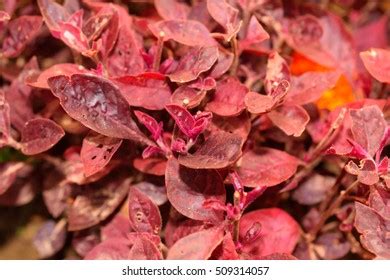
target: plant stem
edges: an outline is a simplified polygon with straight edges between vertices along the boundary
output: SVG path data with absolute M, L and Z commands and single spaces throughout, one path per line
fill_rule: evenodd
M 233 77 L 234 76 L 236 75 L 239 63 L 239 55 L 238 42 L 236 36 L 236 35 L 232 38 L 231 43 L 231 45 L 234 56 L 230 71 L 230 73 Z
M 310 239 L 311 241 L 315 240 L 319 232 L 322 228 L 328 219 L 328 218 L 332 216 L 337 208 L 341 205 L 345 198 L 355 187 L 359 185 L 359 181 L 356 180 L 355 182 L 351 184 L 348 188 L 340 192 L 339 196 L 334 201 L 325 211 L 322 215 L 320 220 L 316 226 L 310 231 Z
M 235 219 L 233 223 L 233 240 L 236 244 L 239 240 L 239 229 L 241 214 L 240 215 L 240 216 Z M 239 206 L 240 202 L 240 193 L 237 191 L 235 191 L 234 194 L 234 206 L 237 207 Z
M 163 39 L 164 35 L 162 34 L 160 34 L 160 35 L 157 42 L 157 49 L 156 53 L 154 57 L 153 64 L 153 70 L 154 72 L 158 72 L 159 71 L 162 54 L 164 44 L 164 40 Z

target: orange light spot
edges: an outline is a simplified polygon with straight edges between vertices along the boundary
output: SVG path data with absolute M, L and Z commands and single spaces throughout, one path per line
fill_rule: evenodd
M 300 75 L 306 72 L 312 71 L 323 72 L 333 70 L 330 68 L 328 68 L 316 63 L 302 55 L 296 52 L 294 52 L 292 58 L 292 62 L 290 66 L 290 71 L 292 75 Z
M 329 90 L 325 91 L 320 99 L 316 103 L 319 109 L 326 109 L 331 110 L 355 100 L 352 88 L 347 78 L 343 74 L 339 79 L 334 88 Z M 296 52 L 294 52 L 292 56 L 292 62 L 290 66 L 290 71 L 292 75 L 300 75 L 306 72 L 312 71 L 317 72 L 322 72 L 334 70 L 333 69 L 325 67 L 316 63 L 302 55 Z

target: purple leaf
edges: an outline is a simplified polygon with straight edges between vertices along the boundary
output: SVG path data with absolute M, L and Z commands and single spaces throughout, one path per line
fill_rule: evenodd
M 53 220 L 49 220 L 43 224 L 39 230 L 34 238 L 33 243 L 41 258 L 48 258 L 53 256 L 57 253 L 64 247 L 66 239 L 66 224 L 65 220 L 62 220 L 57 223 Z
M 22 131 L 21 144 L 21 149 L 24 154 L 28 155 L 32 155 L 41 153 L 48 150 L 54 146 L 65 134 L 64 130 L 58 125 L 50 119 L 39 118 L 35 118 L 35 119 L 28 121 L 25 125 Z
M 144 158 L 138 158 L 134 159 L 133 164 L 136 169 L 144 173 L 153 175 L 158 176 L 164 176 L 167 162 L 165 158 L 158 157 L 156 158 L 148 158 L 142 159 Z
M 162 122 L 158 123 L 154 118 L 147 114 L 143 112 L 139 111 L 136 111 L 134 112 L 139 122 L 141 122 L 149 131 L 152 135 L 153 140 L 156 141 L 161 137 L 162 137 L 163 128 L 162 127 Z
M 128 259 L 128 255 L 130 250 L 131 242 L 126 238 L 114 238 L 103 241 L 95 247 L 85 256 L 84 260 L 124 260 Z

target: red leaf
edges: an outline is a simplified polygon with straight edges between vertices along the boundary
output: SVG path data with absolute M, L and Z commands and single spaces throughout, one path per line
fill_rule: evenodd
M 83 66 L 75 64 L 69 63 L 63 63 L 61 64 L 56 64 L 52 66 L 40 73 L 40 74 L 35 81 L 31 79 L 27 81 L 27 84 L 31 86 L 39 88 L 50 89 L 50 87 L 48 84 L 48 79 L 52 77 L 62 75 L 70 77 L 71 75 L 76 74 L 81 74 L 88 73 L 88 69 L 87 71 Z
M 195 138 L 199 133 L 195 135 L 192 132 L 193 129 L 195 125 L 195 119 L 191 114 L 191 113 L 184 108 L 180 106 L 172 104 L 170 105 L 166 105 L 166 109 L 171 116 L 175 121 L 181 131 L 187 136 L 191 138 Z
M 154 243 L 147 238 L 142 236 L 138 238 L 137 238 L 134 243 L 129 253 L 128 259 L 133 260 L 162 260 L 163 258 L 162 254 L 161 253 Z
M 103 221 L 110 215 L 111 215 L 124 199 L 128 192 L 130 184 L 130 179 L 125 179 L 119 175 L 118 178 L 110 180 L 106 178 L 93 185 L 84 186 L 74 200 L 68 211 L 68 222 L 69 224 L 68 231 L 76 231 L 92 227 Z
M 238 21 L 238 17 L 239 11 L 235 8 L 226 2 L 226 0 L 207 0 L 207 7 L 208 11 L 215 21 L 216 21 L 222 26 L 223 26 L 226 31 L 227 35 L 227 42 L 239 31 L 240 24 Z
M 108 73 L 112 76 L 138 75 L 145 72 L 146 66 L 141 54 L 143 49 L 140 41 L 132 27 L 131 21 L 130 23 L 127 17 L 126 20 L 120 19 L 122 24 L 119 29 L 118 36 L 115 46 L 109 56 L 107 60 L 107 67 Z M 116 39 L 109 36 L 107 36 L 106 42 L 109 43 Z M 115 33 L 110 36 L 113 36 L 117 33 Z
M 144 159 L 140 158 L 136 158 L 133 162 L 134 168 L 144 173 L 153 175 L 158 176 L 164 176 L 167 162 L 168 161 L 164 158 L 148 158 Z
M 69 115 L 91 129 L 104 135 L 115 138 L 123 138 L 141 142 L 153 145 L 153 143 L 142 134 L 131 116 L 131 111 L 126 101 L 121 95 L 118 88 L 109 81 L 100 77 L 83 74 L 74 74 L 70 78 L 62 75 L 50 78 L 48 83 L 52 91 L 60 100 L 60 104 Z
M 278 86 L 284 81 L 290 82 L 291 78 L 290 77 L 290 73 L 288 65 L 286 61 L 276 52 L 272 52 L 269 56 L 267 65 L 265 81 L 265 87 L 268 94 L 274 95 L 273 92 L 278 89 Z
M 61 22 L 65 22 L 70 17 L 70 13 L 66 9 L 66 8 L 52 0 L 38 0 L 37 2 L 41 13 L 46 24 L 51 32 L 54 31 L 59 31 L 60 29 L 59 23 Z
M 381 82 L 386 83 L 390 83 L 390 76 L 389 72 L 390 66 L 390 51 L 383 49 L 373 48 L 368 51 L 362 52 L 361 51 L 360 56 L 366 68 L 371 75 L 376 79 Z
M 201 91 L 193 89 L 186 85 L 181 85 L 183 86 L 178 87 L 173 93 L 171 97 L 171 102 L 174 104 L 182 106 L 190 109 L 198 106 L 202 101 L 205 97 L 207 92 L 205 90 L 201 90 Z
M 179 64 L 174 72 L 168 75 L 168 76 L 172 82 L 183 83 L 192 81 L 198 78 L 200 74 L 209 70 L 214 64 L 217 60 L 218 56 L 218 48 L 215 46 L 209 46 L 205 47 L 199 47 L 191 49 L 189 52 L 180 59 Z
M 161 37 L 166 41 L 171 39 L 179 43 L 190 46 L 214 46 L 217 44 L 206 27 L 201 23 L 197 21 L 191 20 L 174 20 L 170 20 L 160 21 L 148 27 L 158 39 Z
M 244 143 L 247 139 L 251 129 L 251 122 L 249 114 L 246 112 L 244 112 L 238 116 L 232 117 L 225 117 L 213 116 L 212 122 L 209 128 L 212 134 L 218 131 L 223 131 L 231 133 L 239 136 L 243 139 Z
M 154 141 L 156 141 L 161 137 L 162 137 L 163 128 L 162 127 L 162 122 L 158 123 L 154 118 L 147 114 L 140 111 L 136 111 L 134 112 L 139 122 L 141 122 L 149 131 L 152 135 Z
M 144 73 L 137 76 L 126 76 L 115 78 L 114 81 L 119 88 L 121 93 L 127 101 L 130 106 L 142 107 L 149 110 L 162 110 L 170 101 L 171 96 L 171 92 L 168 85 L 164 80 L 164 76 L 160 74 L 156 73 Z
M 28 174 L 31 170 L 31 166 L 28 165 L 23 162 L 14 162 L 8 161 L 10 162 L 2 163 L 0 165 L 0 181 L 2 182 L 0 185 L 0 195 L 4 194 L 14 183 L 18 178 L 20 176 L 24 176 L 25 172 L 26 173 Z
M 214 78 L 215 79 L 219 78 L 229 70 L 233 62 L 234 56 L 231 52 L 223 51 L 220 50 L 219 52 L 219 56 L 217 61 L 213 68 L 211 69 L 210 73 L 210 77 Z
M 60 22 L 59 25 L 59 31 L 55 31 L 54 36 L 62 40 L 67 46 L 76 51 L 83 54 L 87 54 L 90 47 L 88 41 L 88 39 L 84 34 L 80 28 L 68 22 Z
M 360 203 L 356 202 L 355 205 L 356 211 L 355 222 L 355 226 L 358 231 L 362 234 L 360 237 L 361 242 L 366 249 L 374 253 L 378 256 L 386 259 L 390 258 L 390 242 L 388 237 L 387 239 L 388 230 L 390 227 L 390 220 L 383 217 L 376 212 L 376 211 L 369 207 Z
M 282 151 L 269 148 L 261 148 L 256 151 L 251 151 L 244 153 L 238 167 L 238 173 L 242 180 L 244 185 L 249 187 L 266 186 L 273 186 L 282 183 L 291 177 L 296 171 L 298 164 L 298 159 Z
M 145 181 L 136 184 L 131 187 L 136 188 L 141 192 L 150 198 L 157 206 L 161 206 L 167 202 L 166 188 L 163 186 L 161 187 Z
M 85 176 L 88 177 L 97 173 L 100 171 L 108 164 L 112 157 L 118 149 L 123 140 L 115 138 L 111 138 L 92 132 L 84 138 L 80 154 L 81 159 L 83 163 Z
M 360 183 L 368 185 L 373 185 L 379 182 L 379 177 L 376 164 L 372 159 L 362 159 L 359 167 L 352 161 L 351 161 L 346 165 L 345 169 L 348 173 L 359 176 L 358 177 L 358 179 Z
M 217 221 L 222 219 L 222 212 L 203 207 L 206 200 L 211 200 L 220 201 L 223 205 L 225 202 L 225 189 L 220 175 L 214 170 L 195 170 L 180 166 L 178 161 L 174 159 L 170 159 L 168 162 L 165 178 L 168 199 L 175 208 L 182 214 L 192 219 L 196 220 Z
M 217 227 L 209 229 L 200 231 L 189 235 L 183 238 L 178 241 L 172 246 L 168 252 L 167 259 L 174 260 L 207 260 L 211 255 L 214 250 L 222 241 L 224 237 L 224 230 L 220 227 Z
M 136 188 L 132 187 L 131 186 L 129 194 L 129 214 L 130 224 L 133 229 L 138 232 L 146 232 L 158 235 L 160 231 L 162 226 L 162 222 L 160 212 L 158 208 L 151 199 Z
M 219 169 L 224 168 L 232 164 L 238 160 L 241 155 L 241 149 L 243 145 L 243 140 L 240 136 L 220 131 L 210 135 L 205 142 L 194 154 L 182 155 L 179 156 L 179 160 L 180 164 L 190 168 L 197 169 Z
M 326 90 L 333 88 L 340 77 L 340 73 L 333 71 L 327 72 L 307 72 L 297 77 L 293 76 L 291 82 L 291 86 L 290 90 L 287 95 L 286 100 L 289 104 L 303 105 L 318 100 Z
M 286 22 L 286 26 L 290 33 L 287 37 L 288 43 L 297 51 L 318 64 L 331 68 L 340 69 L 346 74 L 349 79 L 352 79 L 356 69 L 356 54 L 352 43 L 352 39 L 341 19 L 335 15 L 326 12 L 323 16 L 316 18 L 309 15 L 305 15 Z M 295 31 L 297 26 L 300 27 Z
M 86 255 L 84 259 L 89 260 L 124 260 L 128 259 L 128 255 L 130 250 L 131 242 L 126 238 L 113 238 L 105 241 L 99 244 L 95 247 Z
M 240 43 L 240 48 L 244 49 L 254 44 L 260 43 L 270 38 L 269 34 L 267 33 L 257 19 L 256 16 L 252 15 L 251 19 L 250 19 L 246 35 L 246 37 L 238 43 Z
M 232 238 L 231 234 L 229 233 L 230 232 L 226 233 L 221 244 L 215 249 L 211 257 L 211 259 L 222 260 L 236 260 L 240 259 L 240 258 L 236 250 L 236 247 Z
M 168 20 L 183 20 L 187 19 L 187 16 L 189 12 L 189 8 L 187 5 L 176 0 L 155 0 L 154 3 L 156 9 L 159 14 L 163 19 Z
M 288 135 L 292 135 L 298 138 L 302 134 L 306 127 L 310 119 L 309 115 L 304 108 L 298 105 L 283 105 L 268 113 L 268 116 L 274 124 L 282 130 Z
M 267 209 L 264 209 L 253 211 L 243 215 L 240 221 L 240 239 L 243 238 L 251 226 L 256 222 L 261 224 L 261 231 L 259 236 L 253 241 L 243 245 L 242 250 L 245 253 L 250 255 L 252 259 L 258 259 L 264 256 L 275 253 L 284 253 L 291 254 L 295 247 L 300 237 L 300 231 L 299 226 L 295 220 L 286 212 L 278 208 L 271 208 Z
M 242 84 L 235 78 L 229 77 L 218 84 L 213 97 L 207 104 L 205 109 L 214 113 L 221 116 L 235 116 L 240 114 L 245 108 L 244 99 L 248 91 L 247 87 Z
M 244 101 L 248 111 L 251 113 L 256 114 L 260 114 L 268 112 L 275 106 L 275 101 L 273 97 L 271 96 L 259 94 L 255 92 L 248 92 L 245 97 Z
M 356 142 L 367 151 L 369 155 L 373 156 L 378 150 L 387 128 L 387 124 L 385 120 L 382 112 L 378 106 L 372 105 L 374 106 L 367 106 L 360 109 L 351 109 L 350 114 L 352 122 L 351 128 L 353 136 Z
M 8 25 L 8 32 L 7 36 L 3 39 L 2 52 L 3 57 L 17 57 L 33 39 L 37 36 L 40 31 L 42 24 L 42 17 L 38 16 L 21 16 L 11 21 Z
M 54 146 L 65 134 L 64 130 L 58 125 L 50 119 L 39 118 L 35 118 L 35 119 L 28 121 L 25 125 L 22 131 L 21 144 L 21 149 L 24 154 L 28 155 L 32 155 L 41 153 L 48 150 Z

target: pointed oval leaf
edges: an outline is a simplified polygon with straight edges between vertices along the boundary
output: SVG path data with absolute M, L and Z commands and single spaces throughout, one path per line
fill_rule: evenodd
M 275 105 L 275 100 L 271 96 L 259 94 L 255 92 L 248 92 L 245 97 L 244 101 L 248 111 L 251 113 L 256 114 L 262 114 L 271 111 L 271 110 Z
M 130 250 L 131 242 L 126 238 L 113 238 L 102 242 L 95 247 L 85 256 L 84 260 L 124 260 L 128 259 L 128 255 Z
M 38 76 L 36 80 L 28 80 L 27 83 L 29 85 L 35 87 L 47 89 L 50 89 L 50 86 L 48 84 L 48 79 L 55 76 L 64 75 L 69 77 L 74 74 L 77 74 L 88 73 L 88 70 L 86 69 L 81 65 L 74 64 L 70 63 L 63 63 L 59 64 L 56 64 L 41 72 L 39 76 Z
M 42 17 L 38 16 L 21 16 L 11 21 L 7 26 L 8 28 L 8 35 L 3 39 L 2 52 L 3 57 L 17 57 L 34 38 L 39 34 L 42 24 Z
M 191 49 L 188 53 L 181 58 L 177 67 L 174 72 L 168 75 L 169 79 L 173 82 L 182 83 L 189 82 L 197 79 L 200 74 L 209 70 L 214 64 L 218 58 L 218 48 L 215 46 L 207 46 L 205 47 L 200 47 Z
M 382 112 L 378 106 L 373 105 L 371 106 L 367 106 L 360 109 L 351 109 L 350 114 L 352 122 L 351 130 L 355 141 L 369 153 L 372 157 L 378 150 L 387 128 L 387 124 L 385 120 Z
M 286 253 L 291 254 L 293 251 L 300 237 L 300 229 L 298 223 L 286 212 L 278 208 L 267 208 L 269 209 L 264 209 L 253 211 L 243 215 L 240 221 L 240 240 L 243 238 L 251 226 L 256 222 L 261 225 L 261 231 L 258 237 L 253 241 L 244 245 L 242 249 L 243 252 L 251 255 L 251 258 L 255 259 L 275 253 Z
M 223 212 L 203 207 L 206 200 L 211 200 L 219 201 L 224 205 L 226 197 L 225 189 L 220 175 L 214 170 L 198 170 L 190 169 L 180 165 L 176 159 L 171 159 L 168 161 L 165 179 L 168 199 L 175 208 L 177 210 L 182 214 L 192 219 L 196 220 L 217 221 L 222 219 Z
M 190 109 L 196 107 L 202 102 L 205 97 L 207 92 L 204 90 L 197 90 L 190 87 L 186 85 L 181 85 L 183 86 L 178 87 L 173 93 L 171 97 L 171 102 L 174 104 L 182 106 Z
M 140 236 L 140 237 L 136 239 L 133 245 L 130 250 L 128 257 L 128 259 L 133 260 L 162 260 L 163 258 L 162 254 L 161 253 L 154 243 L 147 238 L 145 237 Z
M 360 56 L 366 68 L 371 75 L 376 79 L 381 82 L 386 83 L 390 83 L 390 50 L 381 49 L 377 48 L 373 48 L 369 50 L 361 53 L 360 52 Z
M 41 153 L 48 150 L 54 146 L 65 134 L 64 130 L 58 125 L 50 119 L 36 118 L 26 123 L 22 131 L 21 145 L 21 149 L 24 154 L 28 155 L 32 155 L 36 154 Z
M 230 77 L 218 83 L 216 88 L 215 93 L 212 99 L 206 105 L 205 109 L 214 113 L 221 116 L 235 116 L 240 114 L 245 108 L 245 102 L 244 102 L 246 94 L 248 91 L 247 87 L 238 81 L 238 79 Z
M 129 217 L 131 226 L 135 231 L 140 232 L 147 232 L 158 235 L 160 231 L 162 226 L 162 222 L 160 212 L 158 208 L 150 198 L 135 187 L 131 187 L 129 194 Z
M 276 52 L 272 52 L 269 56 L 267 64 L 266 74 L 265 81 L 265 85 L 267 93 L 270 94 L 277 89 L 277 88 L 282 81 L 286 81 L 290 82 L 291 78 L 290 77 L 290 73 L 289 68 L 287 63 L 282 56 L 281 56 Z
M 269 148 L 261 148 L 256 151 L 249 151 L 244 153 L 237 169 L 238 173 L 241 178 L 244 185 L 249 187 L 266 186 L 273 186 L 281 183 L 285 181 L 295 174 L 299 163 L 298 159 L 282 151 Z
M 104 135 L 115 138 L 124 138 L 149 144 L 153 146 L 153 143 L 142 134 L 132 118 L 130 108 L 125 100 L 121 95 L 118 88 L 109 81 L 103 78 L 95 76 L 83 74 L 74 74 L 70 78 L 62 75 L 50 78 L 48 83 L 52 91 L 60 100 L 60 104 L 69 115 L 91 129 Z
M 119 175 L 118 178 L 112 179 L 106 178 L 92 185 L 84 186 L 74 200 L 68 211 L 68 220 L 69 224 L 68 231 L 76 231 L 92 227 L 103 221 L 111 214 L 112 214 L 124 199 L 128 192 L 131 180 L 129 179 L 125 179 Z
M 187 16 L 189 12 L 189 8 L 187 5 L 176 0 L 154 0 L 154 4 L 158 13 L 163 19 L 168 20 L 183 20 L 187 19 Z
M 126 76 L 118 77 L 113 80 L 119 88 L 122 95 L 127 101 L 130 106 L 142 107 L 149 110 L 161 110 L 170 102 L 171 94 L 170 89 L 168 85 L 165 81 L 165 77 L 158 73 L 152 73 L 148 72 L 135 76 Z
M 163 186 L 157 186 L 151 183 L 144 181 L 133 185 L 134 188 L 136 188 L 144 194 L 148 196 L 157 206 L 161 206 L 167 202 L 166 188 Z
M 165 158 L 159 157 L 155 157 L 151 158 L 147 158 L 143 159 L 144 158 L 138 158 L 134 159 L 133 164 L 134 168 L 144 173 L 153 175 L 158 176 L 164 176 L 166 168 L 167 161 Z
M 286 98 L 286 102 L 297 105 L 303 105 L 317 100 L 323 95 L 326 90 L 333 88 L 340 77 L 340 73 L 336 71 L 329 71 L 327 72 L 307 72 L 297 77 L 293 76 L 291 80 L 291 87 Z
M 306 128 L 306 126 L 310 120 L 310 117 L 304 108 L 298 105 L 283 105 L 268 113 L 268 116 L 274 124 L 282 130 L 288 135 L 292 135 L 295 137 L 299 137 L 303 133 Z
M 84 166 L 84 171 L 86 178 L 97 173 L 103 169 L 109 162 L 122 143 L 122 139 L 107 137 L 97 133 L 91 132 L 86 136 L 83 140 L 80 156 Z
M 66 224 L 65 220 L 62 220 L 57 223 L 53 220 L 49 220 L 42 225 L 38 231 L 34 238 L 33 243 L 41 258 L 48 258 L 53 256 L 57 253 L 64 247 L 66 239 Z
M 213 46 L 217 44 L 217 43 L 212 37 L 206 26 L 204 26 L 201 22 L 192 20 L 166 20 L 164 21 L 160 21 L 150 26 L 149 27 L 155 36 L 158 38 L 162 37 L 166 41 L 171 39 L 179 43 L 190 46 Z
M 179 156 L 179 160 L 180 164 L 190 168 L 197 169 L 219 169 L 224 168 L 232 164 L 240 158 L 241 154 L 241 149 L 243 145 L 243 140 L 240 136 L 233 134 L 221 131 L 219 131 L 210 135 L 205 142 L 194 154 L 182 155 Z
M 168 252 L 167 259 L 172 260 L 207 260 L 211 255 L 214 250 L 222 241 L 224 237 L 224 230 L 220 227 L 216 227 L 209 229 L 200 231 L 189 235 L 179 240 L 172 246 Z

